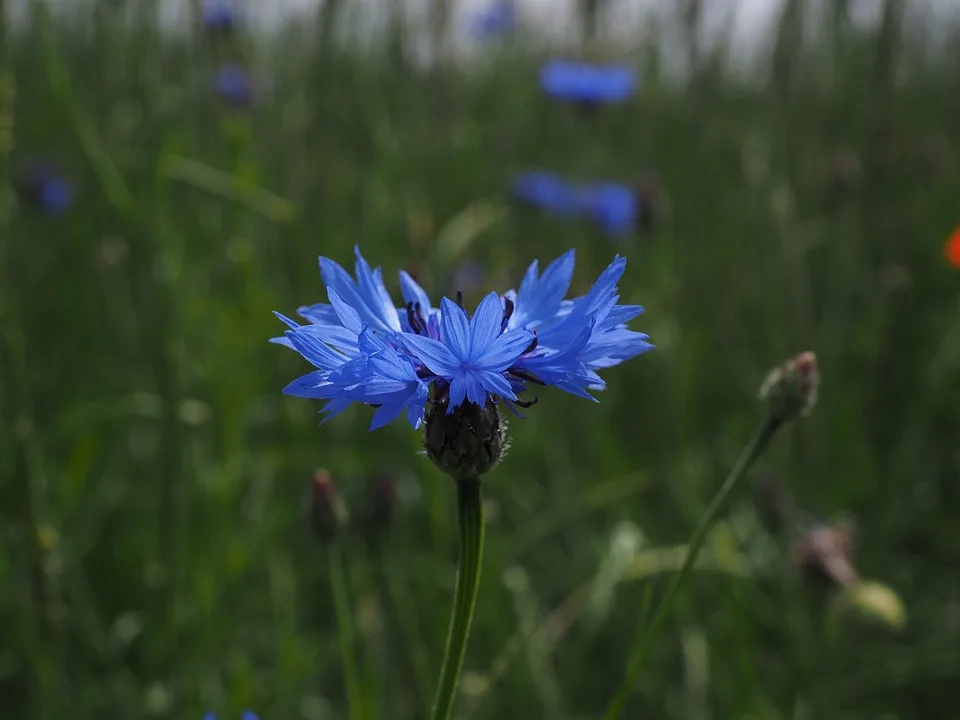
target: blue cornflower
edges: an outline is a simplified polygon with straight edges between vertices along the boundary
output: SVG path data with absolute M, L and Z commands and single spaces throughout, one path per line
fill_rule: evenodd
M 470 27 L 473 36 L 481 40 L 485 40 L 495 36 L 507 35 L 517 28 L 517 12 L 514 0 L 495 0 L 491 5 L 479 11 L 471 18 Z
M 522 172 L 514 178 L 513 192 L 514 196 L 527 203 L 559 216 L 585 218 L 596 224 L 607 235 L 612 238 L 620 237 L 634 230 L 643 214 L 645 200 L 638 189 L 619 183 L 606 181 L 583 184 L 576 184 L 551 173 L 541 172 Z
M 602 182 L 583 187 L 580 200 L 586 216 L 593 221 L 610 237 L 617 237 L 630 233 L 636 226 L 638 221 L 640 200 L 637 189 L 619 183 L 609 182 Z
M 202 16 L 203 22 L 208 30 L 222 32 L 229 32 L 234 29 L 238 18 L 236 6 L 234 0 L 205 0 L 202 7 Z
M 635 93 L 637 82 L 636 72 L 628 66 L 614 64 L 608 65 L 593 65 L 580 62 L 556 60 L 545 64 L 540 73 L 540 84 L 545 92 L 556 99 L 594 104 L 623 102 Z
M 518 291 L 488 294 L 469 317 L 459 295 L 456 302 L 444 297 L 436 309 L 420 285 L 407 273 L 399 274 L 406 308 L 396 308 L 383 283 L 380 268 L 372 269 L 356 248 L 355 278 L 332 259 L 320 257 L 320 267 L 330 303 L 301 307 L 297 313 L 311 322 L 306 326 L 277 313 L 289 329 L 273 342 L 295 349 L 317 369 L 291 382 L 284 390 L 286 394 L 328 401 L 323 412 L 330 418 L 355 402 L 377 407 L 370 429 L 378 428 L 403 414 L 415 429 L 423 423 L 428 402 L 448 414 L 467 403 L 483 407 L 492 402 L 502 402 L 512 409 L 534 404 L 520 399 L 530 384 L 555 386 L 570 393 L 593 399 L 588 391 L 605 388 L 597 370 L 614 365 L 651 349 L 647 335 L 627 329 L 627 323 L 642 312 L 642 307 L 619 305 L 616 285 L 625 270 L 625 258 L 616 257 L 585 296 L 565 300 L 575 264 L 572 250 L 557 259 L 540 275 L 536 260 L 530 265 Z
M 72 205 L 74 197 L 73 185 L 64 176 L 57 167 L 50 163 L 41 161 L 29 163 L 19 174 L 16 181 L 16 189 L 24 199 L 36 205 L 46 215 L 58 215 L 64 212 Z
M 233 105 L 240 107 L 247 107 L 253 103 L 255 94 L 254 85 L 246 69 L 239 65 L 227 63 L 220 66 L 216 75 L 215 82 L 215 89 L 221 97 Z
M 514 178 L 513 193 L 515 197 L 524 202 L 552 213 L 565 216 L 574 216 L 580 212 L 581 206 L 581 201 L 576 187 L 557 175 L 552 173 L 537 171 L 521 172 Z

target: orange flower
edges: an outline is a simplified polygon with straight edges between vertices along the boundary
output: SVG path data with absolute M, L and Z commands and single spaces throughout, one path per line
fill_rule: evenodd
M 960 225 L 953 232 L 949 238 L 945 246 L 945 255 L 948 262 L 956 268 L 960 270 Z

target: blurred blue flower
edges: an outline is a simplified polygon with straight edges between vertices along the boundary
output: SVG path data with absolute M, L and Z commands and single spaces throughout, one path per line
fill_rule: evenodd
M 545 64 L 540 73 L 540 83 L 543 89 L 548 95 L 561 100 L 589 103 L 615 103 L 625 101 L 635 93 L 637 84 L 636 72 L 632 68 L 622 65 L 593 65 L 580 62 L 557 60 Z
M 495 0 L 489 6 L 475 13 L 471 18 L 470 27 L 472 35 L 476 38 L 482 40 L 511 33 L 516 29 L 518 20 L 516 6 L 514 0 Z
M 594 223 L 607 235 L 612 238 L 620 237 L 633 231 L 640 221 L 647 200 L 638 189 L 621 183 L 606 181 L 583 184 L 575 184 L 554 174 L 543 172 L 522 172 L 515 177 L 513 188 L 514 197 L 548 212 L 564 217 L 577 217 L 587 219 Z
M 244 710 L 241 716 L 241 720 L 258 720 L 258 716 L 254 713 L 248 710 Z M 208 712 L 203 716 L 203 720 L 217 720 L 217 716 L 213 712 Z
M 232 105 L 243 107 L 251 105 L 254 100 L 255 92 L 253 83 L 246 69 L 241 66 L 227 63 L 219 67 L 215 81 L 215 86 L 218 94 Z
M 234 29 L 238 19 L 236 4 L 233 0 L 205 0 L 202 7 L 202 17 L 204 25 L 210 30 L 224 32 L 228 32 Z
M 602 182 L 583 187 L 581 194 L 581 204 L 586 215 L 593 221 L 610 237 L 618 237 L 632 232 L 637 225 L 639 213 L 640 198 L 636 189 L 622 184 L 610 182 Z
M 642 307 L 618 305 L 617 284 L 625 269 L 625 258 L 616 257 L 585 296 L 564 300 L 575 267 L 573 250 L 556 259 L 540 276 L 536 260 L 531 264 L 518 291 L 488 294 L 470 317 L 460 302 L 444 298 L 437 309 L 413 278 L 402 272 L 400 278 L 406 308 L 396 309 L 384 285 L 380 268 L 372 269 L 356 248 L 355 280 L 336 262 L 322 256 L 319 263 L 330 303 L 301 307 L 298 313 L 311 322 L 306 326 L 277 313 L 289 329 L 273 342 L 292 348 L 317 368 L 287 385 L 285 394 L 328 401 L 323 410 L 328 419 L 356 402 L 377 407 L 370 430 L 378 428 L 403 414 L 415 429 L 422 424 L 428 401 L 450 411 L 467 402 L 483 406 L 488 400 L 526 407 L 533 403 L 519 399 L 530 385 L 550 385 L 593 400 L 589 390 L 603 390 L 604 384 L 596 370 L 614 365 L 651 349 L 647 335 L 627 329 L 627 323 L 642 312 Z
M 537 207 L 559 215 L 574 216 L 581 211 L 581 200 L 576 187 L 557 175 L 547 172 L 533 171 L 520 173 L 515 177 L 513 187 L 513 194 L 520 200 Z
M 42 161 L 35 161 L 28 164 L 18 175 L 15 181 L 16 189 L 23 199 L 38 207 L 45 215 L 58 215 L 64 212 L 72 205 L 74 197 L 73 186 L 53 164 Z

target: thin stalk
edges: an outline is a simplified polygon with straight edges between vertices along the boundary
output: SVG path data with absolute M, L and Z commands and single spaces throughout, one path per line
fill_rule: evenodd
M 481 491 L 481 483 L 478 477 L 457 480 L 460 536 L 460 554 L 453 606 L 437 691 L 431 715 L 432 720 L 446 720 L 450 717 L 462 667 L 473 618 L 481 571 L 484 539 L 484 521 Z
M 760 457 L 783 422 L 767 414 L 760 424 L 751 440 L 744 449 L 734 467 L 712 500 L 695 530 L 688 547 L 685 560 L 678 573 L 674 575 L 664 595 L 658 604 L 649 625 L 637 638 L 624 679 L 605 711 L 602 720 L 614 720 L 622 714 L 629 694 L 652 648 L 654 640 L 676 600 L 678 594 L 691 572 L 708 534 L 731 492 L 756 459 Z
M 328 552 L 330 580 L 338 633 L 340 643 L 341 659 L 345 680 L 350 720 L 364 720 L 365 716 L 364 700 L 356 657 L 352 617 L 344 567 L 343 548 L 335 542 L 330 545 Z

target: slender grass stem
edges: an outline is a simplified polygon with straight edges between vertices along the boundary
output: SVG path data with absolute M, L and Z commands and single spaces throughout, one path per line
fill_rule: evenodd
M 340 642 L 341 662 L 344 673 L 350 720 L 365 720 L 366 716 L 364 701 L 356 655 L 352 616 L 344 566 L 343 547 L 335 542 L 330 545 L 328 553 L 330 579 L 338 633 Z
M 712 500 L 696 528 L 689 544 L 685 560 L 678 573 L 674 575 L 645 630 L 639 634 L 634 646 L 624 679 L 605 711 L 602 720 L 616 720 L 623 713 L 628 695 L 634 686 L 640 671 L 667 616 L 675 603 L 678 593 L 691 573 L 709 532 L 732 491 L 756 459 L 760 457 L 783 422 L 767 414 L 759 425 L 753 437 L 744 449 L 734 467 Z
M 447 720 L 451 714 L 473 618 L 481 571 L 484 537 L 484 522 L 481 491 L 481 483 L 478 477 L 457 480 L 460 536 L 460 554 L 453 606 L 437 690 L 431 715 L 432 720 Z

